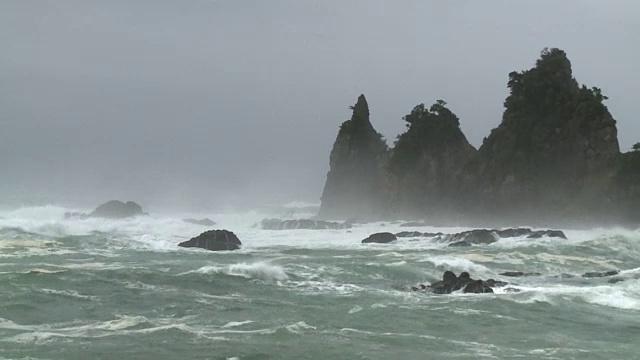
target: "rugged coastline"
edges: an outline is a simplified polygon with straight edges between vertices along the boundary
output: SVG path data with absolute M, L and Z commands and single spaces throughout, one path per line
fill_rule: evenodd
M 509 73 L 508 87 L 510 92 L 504 103 L 505 108 L 501 122 L 484 140 L 479 149 L 475 149 L 467 140 L 460 127 L 459 119 L 442 99 L 429 107 L 419 103 L 404 119 L 408 130 L 398 136 L 393 147 L 389 147 L 371 123 L 368 103 L 362 94 L 353 107 L 353 116 L 342 124 L 330 155 L 330 167 L 324 189 L 318 218 L 350 220 L 412 219 L 423 220 L 432 225 L 456 225 L 501 227 L 519 224 L 536 226 L 639 225 L 640 218 L 640 144 L 635 144 L 632 151 L 621 153 L 617 137 L 616 121 L 604 103 L 607 98 L 599 88 L 580 85 L 572 75 L 571 63 L 563 50 L 544 48 L 533 69 Z

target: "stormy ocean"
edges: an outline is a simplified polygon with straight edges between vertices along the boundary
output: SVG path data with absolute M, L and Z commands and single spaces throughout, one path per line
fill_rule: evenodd
M 391 244 L 361 244 L 361 240 L 374 232 L 407 230 L 457 232 L 465 228 L 400 227 L 400 222 L 361 223 L 348 230 L 262 230 L 258 224 L 264 218 L 282 215 L 263 213 L 153 215 L 123 220 L 87 219 L 65 219 L 64 212 L 79 210 L 52 206 L 0 210 L 0 359 L 491 359 L 637 359 L 640 355 L 640 231 L 616 228 L 564 231 L 568 238 L 507 238 L 488 245 L 454 248 L 430 238 L 403 238 Z M 474 278 L 503 280 L 510 283 L 509 288 L 496 288 L 494 294 L 462 294 L 440 295 L 410 291 L 412 285 L 440 280 L 445 270 L 468 271 Z M 211 228 L 232 230 L 243 243 L 242 250 L 218 253 L 176 245 Z M 218 225 L 209 227 L 185 223 L 182 218 L 205 216 L 212 218 Z M 585 278 L 582 273 L 620 270 L 617 276 Z M 509 271 L 540 273 L 532 276 L 513 278 L 499 274 Z M 311 216 L 301 213 L 291 205 L 293 216 Z

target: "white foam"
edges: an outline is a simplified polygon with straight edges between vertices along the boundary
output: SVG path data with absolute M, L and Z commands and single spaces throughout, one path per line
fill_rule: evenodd
M 470 260 L 458 256 L 446 255 L 442 255 L 440 256 L 434 256 L 426 258 L 425 261 L 433 263 L 435 266 L 450 269 L 455 272 L 466 271 L 472 273 L 480 273 L 484 274 L 489 273 L 489 269 L 485 266 L 474 262 Z
M 145 317 L 141 316 L 121 316 L 120 318 L 113 320 L 105 322 L 95 327 L 101 329 L 113 331 L 127 329 L 136 326 L 140 324 L 146 324 L 150 322 Z
M 222 326 L 220 327 L 225 328 L 229 328 L 236 327 L 248 324 L 255 322 L 251 320 L 244 320 L 246 321 L 233 322 L 229 322 Z
M 292 333 L 296 334 L 300 334 L 305 331 L 303 330 L 307 330 L 311 329 L 314 330 L 317 328 L 308 324 L 303 321 L 300 321 L 293 324 L 287 325 L 286 324 L 285 329 Z
M 282 266 L 276 265 L 266 262 L 246 263 L 245 262 L 223 266 L 212 265 L 204 266 L 196 270 L 187 272 L 181 275 L 190 273 L 211 274 L 223 273 L 223 274 L 242 277 L 250 279 L 275 280 L 285 280 L 289 278 Z

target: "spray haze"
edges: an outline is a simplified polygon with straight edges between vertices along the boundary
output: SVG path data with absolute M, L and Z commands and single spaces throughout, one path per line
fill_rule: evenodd
M 0 202 L 50 202 L 91 205 L 113 198 L 131 199 L 157 207 L 207 208 L 305 200 L 315 202 L 320 198 L 328 167 L 329 152 L 340 124 L 351 115 L 347 107 L 360 93 L 367 93 L 373 125 L 391 142 L 403 129 L 401 118 L 417 103 L 445 99 L 460 118 L 460 126 L 476 148 L 500 121 L 508 72 L 528 68 L 541 48 L 554 45 L 570 52 L 576 76 L 587 84 L 598 84 L 610 98 L 607 105 L 618 120 L 621 149 L 629 149 L 640 132 L 633 109 L 640 85 L 631 75 L 640 59 L 636 35 L 640 33 L 639 4 L 571 1 L 516 4 L 499 2 L 447 4 L 413 1 L 392 2 L 372 1 L 305 3 L 290 1 L 266 2 L 178 1 L 102 2 L 68 1 L 61 2 L 7 1 L 0 5 L 0 44 L 5 55 L 0 61 Z

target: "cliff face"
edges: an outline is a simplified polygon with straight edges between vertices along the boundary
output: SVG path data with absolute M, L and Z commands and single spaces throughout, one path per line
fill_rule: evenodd
M 353 108 L 353 114 L 350 120 L 345 121 L 341 126 L 330 156 L 330 167 L 322 196 L 322 201 L 319 217 L 324 218 L 368 218 L 380 216 L 383 210 L 384 186 L 385 176 L 384 167 L 386 160 L 388 148 L 382 137 L 372 126 L 369 119 L 369 109 L 365 96 L 361 94 Z
M 424 217 L 432 219 L 443 217 L 457 217 L 470 196 L 468 166 L 475 158 L 477 151 L 467 140 L 461 130 L 458 117 L 446 107 L 446 103 L 440 100 L 429 108 L 425 108 L 424 104 L 417 105 L 404 119 L 407 123 L 408 130 L 399 136 L 391 153 L 388 168 L 388 196 L 391 209 L 399 215 L 405 217 Z
M 528 217 L 547 218 L 562 215 L 578 218 L 594 211 L 607 199 L 603 187 L 610 182 L 615 170 L 616 161 L 620 155 L 615 121 L 602 101 L 606 99 L 597 88 L 589 89 L 584 86 L 580 87 L 572 75 L 571 65 L 564 52 L 558 49 L 545 50 L 533 69 L 521 72 L 512 72 L 509 76 L 510 95 L 506 99 L 502 122 L 484 141 L 479 151 L 477 175 L 481 202 L 486 210 L 496 214 L 516 212 Z

